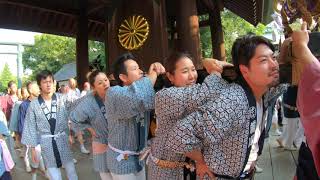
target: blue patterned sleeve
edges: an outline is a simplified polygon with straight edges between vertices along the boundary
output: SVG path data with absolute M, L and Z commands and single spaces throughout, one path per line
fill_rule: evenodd
M 157 118 L 166 118 L 166 116 L 173 116 L 173 115 L 177 118 L 182 118 L 183 114 L 188 114 L 195 110 L 198 107 L 204 104 L 208 98 L 214 98 L 222 92 L 225 88 L 229 86 L 228 82 L 224 80 L 216 75 L 213 74 L 206 77 L 205 81 L 201 84 L 196 84 L 191 86 L 185 87 L 176 87 L 166 88 L 160 91 L 156 94 L 155 103 L 155 111 Z M 170 111 L 170 113 L 167 112 Z
M 107 119 L 111 118 L 114 119 L 128 119 L 133 117 L 144 112 L 154 108 L 154 102 L 155 92 L 152 84 L 150 79 L 146 77 L 142 78 L 142 79 L 135 82 L 131 85 L 122 87 L 119 86 L 111 87 L 108 91 L 106 95 L 106 100 L 105 102 Z
M 225 93 L 224 95 L 216 99 L 208 101 L 204 105 L 200 107 L 195 111 L 184 118 L 178 121 L 174 128 L 170 131 L 169 138 L 167 145 L 168 149 L 177 153 L 184 153 L 202 149 L 203 146 L 208 146 L 208 144 L 213 144 L 219 141 L 225 137 L 231 129 L 236 130 L 234 131 L 241 130 L 241 124 L 244 123 L 243 118 L 245 110 L 244 110 L 246 106 L 243 98 L 231 95 L 227 97 Z
M 92 119 L 91 115 L 94 115 L 95 112 L 91 112 L 92 110 L 90 107 L 91 103 L 89 103 L 87 98 L 82 101 L 83 102 L 78 102 L 76 106 L 73 107 L 70 113 L 69 119 L 71 120 L 71 126 L 74 131 L 77 132 L 81 131 L 87 128 L 91 127 L 90 122 L 91 118 Z M 87 96 L 83 97 L 84 98 Z
M 25 120 L 24 127 L 23 131 L 22 138 L 21 142 L 26 145 L 32 146 L 33 147 L 37 146 L 38 142 L 37 130 L 36 117 L 35 113 L 33 110 L 32 104 L 31 103 L 29 108 L 28 108 Z

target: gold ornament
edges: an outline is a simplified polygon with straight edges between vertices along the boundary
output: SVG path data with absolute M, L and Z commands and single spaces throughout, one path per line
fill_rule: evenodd
M 147 38 L 149 33 L 149 25 L 147 21 L 143 16 L 139 15 L 138 16 L 134 15 L 135 16 L 130 16 L 129 18 L 124 20 L 122 24 L 120 25 L 118 35 L 119 42 L 124 48 L 128 50 L 132 50 L 137 49 L 143 45 Z

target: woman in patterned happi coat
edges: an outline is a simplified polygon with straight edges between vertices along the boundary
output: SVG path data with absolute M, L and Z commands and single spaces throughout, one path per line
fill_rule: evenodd
M 93 140 L 92 144 L 93 158 L 94 170 L 100 173 L 101 180 L 110 180 L 112 179 L 108 169 L 106 160 L 107 160 L 106 154 L 107 150 L 107 141 L 108 137 L 107 124 L 107 120 L 105 117 L 106 110 L 105 109 L 104 103 L 106 91 L 110 86 L 109 80 L 106 75 L 102 72 L 96 70 L 91 73 L 88 78 L 90 84 L 93 88 L 93 91 L 81 98 L 77 100 L 76 104 L 72 109 L 70 114 L 70 118 L 72 122 L 72 128 L 77 132 L 87 128 L 90 132 L 92 136 Z
M 214 86 L 217 80 L 222 81 L 213 75 L 209 75 L 202 84 L 196 84 L 198 75 L 190 55 L 186 53 L 178 52 L 174 52 L 166 61 L 165 68 L 167 72 L 167 76 L 173 86 L 173 87 L 162 89 L 156 94 L 155 103 L 155 110 L 157 122 L 156 137 L 152 140 L 151 153 L 149 160 L 148 179 L 183 179 L 183 167 L 191 168 L 189 164 L 185 163 L 186 156 L 195 159 L 195 155 L 201 159 L 196 159 L 199 163 L 197 166 L 197 171 L 202 171 L 198 168 L 207 168 L 203 160 L 200 152 L 184 154 L 178 154 L 168 150 L 166 147 L 169 132 L 176 123 L 180 119 L 191 112 L 199 106 L 203 104 L 208 96 L 212 96 L 223 88 L 223 84 L 227 84 L 226 80 L 218 84 L 221 86 Z

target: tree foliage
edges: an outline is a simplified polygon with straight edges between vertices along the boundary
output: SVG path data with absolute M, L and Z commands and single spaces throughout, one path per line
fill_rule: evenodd
M 255 27 L 240 17 L 228 10 L 225 10 L 221 12 L 221 16 L 224 36 L 224 40 L 226 52 L 226 56 L 228 61 L 231 61 L 231 50 L 233 42 L 240 36 L 250 33 L 252 33 L 258 35 L 263 35 L 266 27 L 264 25 L 260 24 L 259 24 Z M 204 27 L 200 29 L 200 37 L 201 41 L 202 53 L 203 57 L 212 57 L 211 35 L 209 27 Z M 204 19 L 208 18 L 208 16 L 206 15 L 199 19 Z
M 65 64 L 70 63 L 76 61 L 76 40 L 73 38 L 53 35 L 45 34 L 35 36 L 35 44 L 32 46 L 25 47 L 25 51 L 23 53 L 23 62 L 24 68 L 32 70 L 32 74 L 30 78 L 34 78 L 37 73 L 43 69 L 47 69 L 55 73 Z M 100 42 L 93 41 L 89 41 L 89 60 L 96 59 L 97 55 L 101 54 L 102 58 L 105 59 L 104 48 L 104 44 Z M 103 59 L 103 63 L 105 62 Z
M 6 62 L 5 65 L 0 75 L 0 92 L 6 92 L 7 88 L 7 83 L 8 85 L 9 81 L 13 81 L 12 80 L 17 82 L 17 78 L 14 76 L 10 70 L 9 66 Z

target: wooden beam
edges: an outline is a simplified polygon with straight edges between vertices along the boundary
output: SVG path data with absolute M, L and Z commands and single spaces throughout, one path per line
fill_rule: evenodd
M 86 76 L 89 71 L 89 67 L 88 40 L 88 25 L 87 8 L 87 4 L 88 4 L 87 0 L 79 0 L 79 4 L 80 8 L 79 12 L 79 16 L 77 20 L 77 25 L 76 46 L 76 59 L 77 75 L 77 79 L 79 87 L 82 88 L 84 83 L 85 81 L 86 83 Z
M 105 5 L 103 4 L 101 5 L 99 5 L 90 9 L 89 11 L 88 9 L 88 15 L 89 15 L 105 7 Z
M 0 5 L 1 3 L 6 4 L 8 4 L 15 5 L 19 7 L 22 7 L 36 9 L 42 11 L 46 11 L 51 13 L 60 14 L 67 16 L 69 16 L 75 18 L 79 15 L 77 12 L 69 11 L 60 11 L 53 9 L 51 9 L 47 7 L 42 7 L 34 5 L 32 5 L 17 1 L 17 0 L 14 1 L 0 0 Z M 104 19 L 96 19 L 92 17 L 88 20 L 99 24 L 104 24 Z
M 77 14 L 73 11 L 64 10 L 62 11 L 58 11 L 49 6 L 44 6 L 45 3 L 40 4 L 30 3 L 26 3 L 26 1 L 14 0 L 0 0 L 0 3 L 15 5 L 17 6 L 29 8 L 52 12 L 66 15 L 67 16 L 73 16 Z

